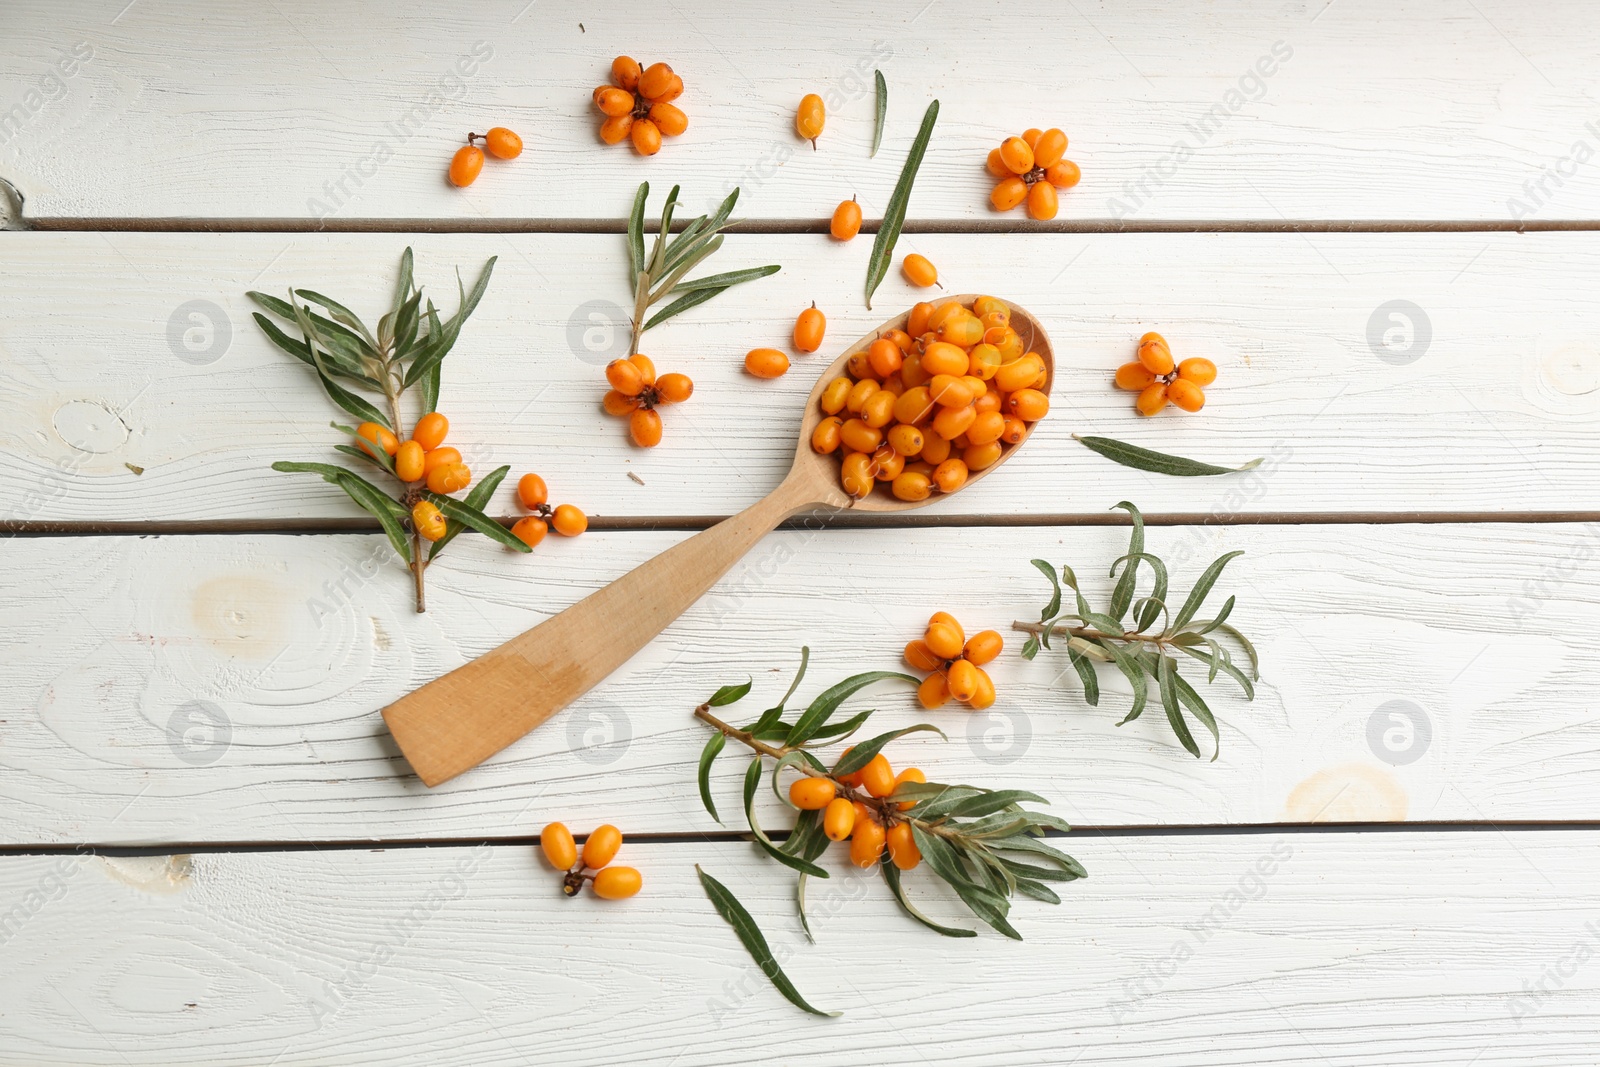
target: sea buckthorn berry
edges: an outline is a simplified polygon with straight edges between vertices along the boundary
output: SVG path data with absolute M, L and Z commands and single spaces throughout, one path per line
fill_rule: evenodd
M 906 354 L 899 376 L 907 389 L 926 384 L 931 376 L 922 368 L 922 357 L 917 351 Z
M 983 445 L 972 445 L 964 449 L 961 457 L 971 471 L 975 472 L 983 470 L 992 465 L 1000 459 L 1002 454 L 1002 447 L 997 441 Z
M 855 826 L 856 816 L 854 803 L 843 797 L 834 797 L 824 810 L 823 825 L 825 835 L 832 841 L 842 841 L 850 837 Z
M 641 447 L 654 447 L 660 443 L 662 436 L 662 422 L 658 412 L 648 409 L 639 409 L 632 412 L 629 418 L 629 434 L 634 443 Z
M 813 306 L 801 312 L 797 318 L 793 331 L 793 340 L 795 348 L 801 352 L 809 353 L 817 351 L 821 346 L 824 336 L 826 323 L 824 314 Z
M 942 611 L 936 611 L 929 617 L 929 626 L 937 624 L 944 624 L 953 628 L 961 641 L 965 641 L 964 632 L 959 622 L 952 614 Z
M 871 455 L 860 451 L 852 451 L 845 458 L 841 466 L 841 484 L 845 491 L 853 497 L 859 498 L 867 495 L 872 489 L 875 483 L 875 470 Z
M 663 100 L 653 104 L 648 113 L 648 118 L 662 136 L 679 136 L 687 130 L 688 120 L 686 113 L 674 105 Z
M 942 328 L 947 321 L 954 317 L 968 313 L 966 308 L 957 300 L 947 300 L 937 306 L 928 318 L 927 329 L 936 332 Z
M 833 782 L 829 778 L 807 776 L 798 778 L 789 787 L 789 799 L 794 806 L 802 810 L 823 810 L 837 797 L 837 791 Z
M 1010 393 L 1018 389 L 1030 387 L 1044 368 L 1043 360 L 1036 354 L 1029 353 L 1014 361 L 1003 364 L 992 380 L 997 388 L 1003 392 Z
M 996 630 L 983 630 L 969 638 L 964 648 L 964 658 L 975 666 L 981 666 L 994 660 L 1003 649 L 1003 638 Z
M 472 184 L 481 173 L 484 162 L 484 154 L 482 150 L 473 145 L 465 145 L 457 150 L 452 159 L 448 172 L 448 177 L 451 183 L 458 187 L 464 187 Z
M 935 310 L 935 306 L 927 302 L 918 302 L 909 313 L 906 328 L 907 335 L 913 338 L 918 337 L 927 331 L 929 319 Z
M 1027 208 L 1030 218 L 1039 221 L 1049 221 L 1057 215 L 1059 203 L 1055 187 L 1044 181 L 1034 183 L 1029 189 L 1027 197 L 1028 204 Z
M 796 116 L 796 131 L 800 137 L 811 141 L 815 150 L 817 137 L 822 133 L 825 123 L 825 110 L 822 98 L 818 94 L 805 94 L 800 102 Z
M 841 202 L 835 210 L 830 221 L 830 235 L 837 240 L 846 241 L 853 239 L 861 230 L 862 214 L 859 204 L 853 199 Z
M 930 652 L 942 659 L 954 659 L 962 654 L 963 646 L 963 636 L 959 625 L 948 622 L 939 621 L 931 623 L 923 638 Z
M 852 801 L 856 816 L 856 825 L 859 826 L 870 820 L 876 821 L 875 813 L 863 801 Z M 858 788 L 861 786 L 859 770 L 850 775 L 839 776 L 840 781 Z M 847 755 L 849 750 L 845 750 Z
M 855 452 L 870 453 L 876 450 L 883 440 L 883 435 L 881 431 L 868 425 L 859 418 L 851 418 L 841 425 L 841 440 L 845 446 Z
M 972 307 L 973 314 L 981 318 L 996 314 L 1000 315 L 1005 319 L 1009 318 L 1010 311 L 1009 306 L 997 298 L 986 295 L 980 295 L 974 299 Z
M 436 468 L 453 463 L 460 463 L 462 459 L 460 452 L 456 448 L 445 446 L 427 452 L 424 461 L 424 476 L 432 473 Z
M 629 898 L 637 894 L 642 887 L 642 876 L 637 869 L 625 866 L 607 868 L 598 872 L 593 879 L 592 884 L 594 893 L 603 899 L 614 900 Z
M 896 397 L 900 395 L 905 391 L 906 387 L 900 373 L 895 373 L 884 378 L 880 384 L 882 389 L 891 393 Z
M 660 376 L 655 383 L 659 400 L 668 403 L 681 403 L 689 399 L 694 389 L 693 381 L 686 375 L 674 372 Z
M 936 434 L 932 434 L 925 437 L 924 446 L 919 455 L 921 459 L 936 466 L 944 461 L 951 455 L 952 447 L 949 440 Z
M 970 357 L 961 347 L 950 343 L 936 341 L 928 346 L 920 360 L 921 370 L 931 376 L 944 375 L 963 376 L 970 370 Z
M 861 770 L 862 787 L 873 797 L 880 798 L 889 795 L 894 789 L 894 776 L 889 760 L 880 751 Z
M 1183 360 L 1178 364 L 1177 373 L 1180 380 L 1190 382 L 1197 386 L 1203 387 L 1212 384 L 1217 376 L 1217 369 L 1214 363 L 1210 360 L 1198 357 Z
M 582 860 L 585 867 L 597 870 L 604 867 L 614 859 L 622 843 L 623 838 L 620 830 L 612 824 L 604 824 L 593 831 L 586 840 L 582 849 Z
M 916 456 L 921 452 L 925 442 L 925 436 L 919 428 L 914 425 L 902 423 L 894 426 L 887 433 L 888 444 L 899 454 L 906 457 Z
M 758 348 L 750 351 L 745 358 L 745 368 L 752 375 L 760 378 L 771 379 L 781 377 L 789 368 L 789 358 L 780 350 L 768 348 Z
M 994 686 L 991 677 L 980 667 L 975 667 L 978 681 L 977 689 L 968 702 L 969 707 L 975 710 L 982 710 L 992 706 L 996 698 Z
M 572 834 L 564 824 L 559 822 L 552 822 L 543 828 L 539 835 L 541 850 L 551 866 L 560 871 L 568 871 L 576 865 L 578 856 L 577 848 Z
M 1000 440 L 1004 432 L 1005 424 L 1005 417 L 998 409 L 979 413 L 967 431 L 969 445 L 980 445 Z
M 904 658 L 909 665 L 916 669 L 927 671 L 936 671 L 942 669 L 945 660 L 935 655 L 928 647 L 925 641 L 920 638 L 907 643 L 904 650 Z
M 517 158 L 523 150 L 523 143 L 519 135 L 506 127 L 493 127 L 487 131 L 483 138 L 488 152 L 498 158 L 506 160 Z
M 892 341 L 901 350 L 902 354 L 908 353 L 912 350 L 913 340 L 906 331 L 898 329 L 889 329 L 882 334 L 882 338 Z
M 891 482 L 891 492 L 897 499 L 908 502 L 918 502 L 926 499 L 931 495 L 932 487 L 930 478 L 925 474 L 918 472 L 910 472 L 902 470 Z
M 1028 185 L 1019 177 L 1011 175 L 1004 178 L 994 186 L 990 197 L 992 207 L 998 211 L 1009 211 L 1025 201 L 1028 197 Z
M 599 133 L 602 140 L 607 144 L 617 144 L 629 137 L 634 120 L 631 112 L 609 117 L 600 126 Z
M 868 427 L 881 428 L 887 426 L 893 419 L 893 414 L 897 399 L 896 394 L 886 389 L 880 389 L 867 399 L 859 415 Z
M 989 390 L 984 379 L 976 375 L 970 373 L 961 377 L 962 382 L 972 394 L 975 401 L 989 394 Z
M 899 371 L 904 361 L 904 353 L 896 342 L 887 338 L 879 338 L 868 347 L 868 360 L 875 372 L 882 378 L 886 378 Z
M 975 666 L 964 659 L 958 659 L 951 663 L 946 672 L 946 683 L 951 697 L 959 702 L 965 703 L 975 694 L 978 684 Z
M 629 114 L 635 106 L 635 99 L 632 93 L 616 86 L 598 86 L 594 91 L 593 100 L 596 106 L 603 114 L 614 117 Z
M 969 364 L 968 373 L 986 382 L 993 378 L 1003 361 L 1000 351 L 993 343 L 979 343 L 972 348 L 969 354 Z
M 852 863 L 864 869 L 871 869 L 879 863 L 885 845 L 886 837 L 883 827 L 869 816 L 864 822 L 858 820 L 851 837 L 850 858 Z
M 933 480 L 941 492 L 947 493 L 954 492 L 962 487 L 970 475 L 964 462 L 959 459 L 951 458 L 940 463 L 933 473 Z
M 356 429 L 356 436 L 361 439 L 356 442 L 357 446 L 370 455 L 376 456 L 375 446 L 382 449 L 386 455 L 393 456 L 397 453 L 400 443 L 397 437 L 387 428 L 372 422 L 362 422 Z
M 411 439 L 416 442 L 426 451 L 430 451 L 440 446 L 446 438 L 449 427 L 448 418 L 437 412 L 429 412 L 418 419 L 414 427 Z
M 851 354 L 848 358 L 845 365 L 846 374 L 857 382 L 868 380 L 878 381 L 878 373 L 872 369 L 869 356 L 865 349 Z
M 837 377 L 824 390 L 820 399 L 820 406 L 824 412 L 831 415 L 836 414 L 845 409 L 846 402 L 854 383 L 848 377 Z
M 1002 161 L 1011 172 L 1017 175 L 1023 175 L 1034 167 L 1034 151 L 1022 137 L 1011 137 L 1001 143 L 1000 152 Z
M 1155 375 L 1160 376 L 1172 373 L 1175 365 L 1170 350 L 1164 342 L 1157 340 L 1148 340 L 1141 343 L 1138 350 L 1138 361 Z
M 917 698 L 922 707 L 931 710 L 940 707 L 948 701 L 949 693 L 945 676 L 942 672 L 936 672 L 928 676 L 919 686 L 917 690 Z
M 576 536 L 586 531 L 588 524 L 587 516 L 576 506 L 568 504 L 557 505 L 551 516 L 551 524 L 560 535 L 567 536 Z
M 963 379 L 949 374 L 939 374 L 932 379 L 927 387 L 932 399 L 942 407 L 965 407 L 971 404 L 975 398 L 970 388 Z
M 907 280 L 914 286 L 925 288 L 937 284 L 938 278 L 937 270 L 929 260 L 918 254 L 913 253 L 906 256 L 902 264 L 902 271 Z
M 1020 135 L 1022 139 L 1028 146 L 1031 150 L 1035 146 L 1041 136 L 1043 131 L 1037 128 L 1029 128 Z
M 471 481 L 470 469 L 463 463 L 450 463 L 436 467 L 426 475 L 426 486 L 433 492 L 443 494 L 455 492 L 466 487 Z
M 1020 358 L 1024 352 L 1024 347 L 1020 337 L 1010 326 L 1004 328 L 997 338 L 991 339 L 986 335 L 986 340 L 997 348 L 1001 355 L 1002 365 Z
M 1185 411 L 1194 412 L 1201 410 L 1205 403 L 1205 393 L 1196 383 L 1179 377 L 1168 385 L 1168 399 L 1176 406 Z
M 985 331 L 983 325 L 975 316 L 964 314 L 947 321 L 939 332 L 940 339 L 964 348 L 978 344 L 982 339 Z
M 840 447 L 841 441 L 840 429 L 843 422 L 836 416 L 830 416 L 821 420 L 814 430 L 811 439 L 811 446 L 814 452 L 821 454 L 830 454 L 834 452 Z
M 636 396 L 644 387 L 643 376 L 638 365 L 628 359 L 617 359 L 608 364 L 605 370 L 607 380 L 615 391 L 626 396 Z
M 901 771 L 895 780 L 895 789 L 897 793 L 902 785 L 913 783 L 920 784 L 926 784 L 927 780 L 925 774 L 917 767 L 908 767 Z M 908 810 L 916 805 L 917 801 L 902 801 L 898 804 L 899 810 Z
M 412 439 L 400 445 L 395 456 L 395 474 L 401 481 L 410 482 L 417 481 L 423 477 L 425 456 L 424 447 Z
M 1143 415 L 1152 416 L 1164 409 L 1168 400 L 1168 386 L 1158 382 L 1140 392 L 1136 400 L 1136 409 Z
M 430 542 L 439 540 L 444 537 L 447 531 L 446 521 L 437 506 L 426 500 L 421 500 L 414 504 L 411 511 L 412 522 L 418 534 Z
M 616 85 L 631 92 L 638 86 L 642 70 L 641 65 L 635 60 L 625 55 L 619 55 L 613 61 L 611 68 L 611 78 Z
M 1114 379 L 1116 387 L 1130 391 L 1141 391 L 1149 387 L 1155 380 L 1155 374 L 1141 362 L 1136 361 L 1119 366 Z
M 643 386 L 649 386 L 656 383 L 656 370 L 652 360 L 646 355 L 637 353 L 626 358 L 638 369 Z
M 990 150 L 986 159 L 985 169 L 992 176 L 998 179 L 1006 179 L 1014 176 L 1004 162 L 999 147 Z
M 1070 188 L 1078 184 L 1081 178 L 1081 170 L 1076 164 L 1070 161 L 1063 160 L 1047 168 L 1045 178 L 1051 185 L 1059 189 Z
M 932 426 L 936 434 L 948 440 L 962 435 L 976 418 L 977 412 L 972 406 L 958 408 L 954 407 L 943 407 L 934 417 Z
M 536 547 L 546 536 L 548 529 L 548 525 L 542 518 L 531 516 L 519 519 L 512 527 L 510 532 L 530 547 Z
M 681 77 L 675 74 L 670 78 L 667 89 L 651 99 L 656 103 L 669 103 L 680 97 L 684 90 L 684 84 Z
M 1031 146 L 1033 151 L 1033 163 L 1035 167 L 1048 168 L 1059 162 L 1063 157 L 1068 145 L 1068 138 L 1061 129 L 1051 128 L 1043 133 Z
M 613 389 L 607 391 L 602 398 L 602 408 L 608 414 L 614 416 L 622 416 L 629 415 L 639 407 L 639 400 L 637 396 L 627 396 Z
M 1027 422 L 1037 421 L 1045 416 L 1049 408 L 1049 397 L 1038 389 L 1028 388 L 1009 393 L 1005 405 L 1008 413 Z M 973 445 L 984 442 L 972 441 Z
M 912 870 L 920 864 L 922 856 L 915 842 L 911 824 L 900 821 L 888 830 L 886 836 L 886 845 L 891 861 L 898 870 L 905 871 Z
M 880 384 L 872 379 L 862 379 L 854 384 L 846 398 L 845 410 L 852 414 L 859 414 L 865 406 L 868 400 L 882 389 Z
M 1005 443 L 1013 445 L 1018 444 L 1027 437 L 1027 426 L 1023 421 L 1013 416 L 1006 416 L 1004 422 L 1004 426 L 1000 440 Z
M 645 118 L 635 120 L 630 129 L 629 133 L 633 146 L 638 153 L 645 156 L 651 156 L 659 152 L 661 145 L 661 132 L 652 120 Z
M 641 73 L 637 84 L 638 92 L 647 99 L 654 99 L 667 92 L 670 87 L 674 72 L 670 66 L 662 61 L 652 64 Z
M 897 453 L 885 443 L 873 453 L 873 462 L 876 468 L 875 480 L 892 483 L 902 473 L 905 465 L 905 457 Z

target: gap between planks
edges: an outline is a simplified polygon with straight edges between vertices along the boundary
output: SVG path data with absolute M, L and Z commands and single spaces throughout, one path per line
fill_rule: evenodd
M 1230 825 L 1077 826 L 1069 833 L 1046 830 L 1046 838 L 1070 840 L 1088 835 L 1110 838 L 1209 837 L 1237 836 L 1382 833 L 1387 834 L 1500 833 L 1510 827 L 1522 832 L 1600 831 L 1600 820 L 1547 821 L 1506 819 L 1494 822 L 1474 821 L 1444 821 L 1380 823 L 1261 823 Z M 482 845 L 501 847 L 537 847 L 538 835 L 504 835 L 500 836 L 411 839 L 242 841 L 193 843 L 173 842 L 147 845 L 59 844 L 0 844 L 0 857 L 25 856 L 91 855 L 118 858 L 165 856 L 173 854 L 230 854 L 365 851 L 476 847 Z M 754 840 L 749 832 L 729 830 L 712 832 L 629 834 L 628 841 L 640 844 L 734 843 Z M 788 831 L 767 831 L 772 840 L 787 840 Z

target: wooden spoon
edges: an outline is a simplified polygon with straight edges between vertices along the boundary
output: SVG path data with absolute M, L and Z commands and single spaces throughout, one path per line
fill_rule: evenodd
M 878 488 L 865 498 L 852 500 L 840 487 L 838 454 L 819 455 L 810 448 L 811 433 L 824 416 L 819 405 L 821 391 L 842 372 L 849 355 L 864 349 L 888 329 L 903 328 L 910 312 L 892 319 L 851 347 L 822 374 L 807 401 L 792 469 L 779 486 L 758 503 L 667 550 L 546 621 L 386 707 L 382 713 L 392 735 L 422 781 L 431 787 L 449 780 L 511 744 L 611 674 L 693 604 L 765 535 L 794 514 L 825 507 L 877 513 L 907 511 L 935 501 L 937 494 L 917 503 L 897 500 Z M 1043 359 L 1047 370 L 1046 394 L 1053 383 L 1053 351 L 1043 326 L 1025 310 L 1012 306 L 1011 324 Z M 1006 449 L 998 462 L 970 476 L 969 485 L 991 474 L 1021 446 L 1021 442 Z M 950 297 L 970 306 L 974 296 Z

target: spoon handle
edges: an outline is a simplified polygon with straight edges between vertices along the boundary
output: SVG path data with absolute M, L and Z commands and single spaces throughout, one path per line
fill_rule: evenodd
M 389 705 L 381 712 L 402 753 L 425 784 L 434 787 L 470 768 L 514 742 L 608 676 L 682 614 L 762 538 L 793 513 L 815 506 L 815 493 L 804 478 L 793 474 L 760 502 L 661 553 L 557 615 Z

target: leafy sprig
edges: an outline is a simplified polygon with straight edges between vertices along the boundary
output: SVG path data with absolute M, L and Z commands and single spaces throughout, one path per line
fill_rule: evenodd
M 644 216 L 650 185 L 645 181 L 638 187 L 628 223 L 629 278 L 634 297 L 630 354 L 638 354 L 643 332 L 674 316 L 710 300 L 733 285 L 774 274 L 782 268 L 778 265 L 747 268 L 689 280 L 686 275 L 720 248 L 740 189 L 735 188 L 721 203 L 714 214 L 697 216 L 675 237 L 669 233 L 680 187 L 674 185 L 663 207 L 657 233 L 647 258 L 644 243 Z M 672 294 L 682 294 L 647 319 L 650 308 Z
M 1180 672 L 1180 654 L 1207 665 L 1209 684 L 1221 673 L 1236 681 L 1251 701 L 1259 678 L 1259 663 L 1253 644 L 1228 621 L 1236 602 L 1231 595 L 1212 618 L 1196 618 L 1227 563 L 1243 552 L 1229 552 L 1210 563 L 1176 612 L 1169 607 L 1169 574 L 1163 560 L 1145 550 L 1143 514 L 1126 500 L 1115 506 L 1130 513 L 1132 530 L 1128 552 L 1113 563 L 1109 574 L 1117 579 L 1106 611 L 1092 610 L 1071 567 L 1063 564 L 1059 579 L 1053 565 L 1037 558 L 1031 562 L 1051 581 L 1053 592 L 1037 623 L 1013 622 L 1013 628 L 1030 634 L 1020 654 L 1031 661 L 1041 648 L 1051 649 L 1051 637 L 1065 637 L 1069 661 L 1081 683 L 1087 703 L 1098 706 L 1100 690 L 1095 663 L 1112 663 L 1132 686 L 1132 707 L 1119 726 L 1138 718 L 1149 702 L 1151 683 L 1176 738 L 1197 759 L 1201 754 L 1185 716 L 1185 711 L 1203 724 L 1214 739 L 1214 761 L 1220 753 L 1220 737 L 1214 714 L 1190 682 Z M 1226 636 L 1247 657 L 1248 673 L 1240 668 L 1218 636 Z M 1144 596 L 1138 596 L 1138 571 L 1143 563 L 1152 573 L 1152 586 Z M 1075 609 L 1062 610 L 1063 582 L 1075 595 Z

